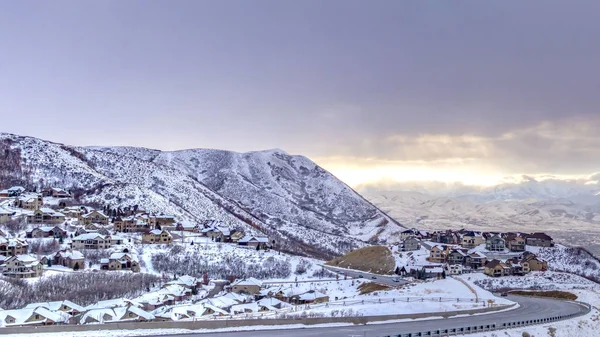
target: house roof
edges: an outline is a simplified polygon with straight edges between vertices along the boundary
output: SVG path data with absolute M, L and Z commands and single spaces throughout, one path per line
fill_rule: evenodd
M 75 250 L 64 250 L 60 251 L 53 255 L 55 256 L 59 255 L 65 258 L 78 259 L 84 259 L 84 255 L 80 252 Z
M 527 238 L 533 238 L 543 240 L 552 241 L 553 239 L 548 235 L 544 233 L 540 232 L 535 232 L 537 233 L 534 233 L 527 235 Z
M 254 278 L 251 277 L 246 279 L 241 280 L 237 280 L 231 284 L 233 285 L 231 286 L 255 286 L 262 287 L 262 282 Z
M 497 268 L 495 267 L 500 266 L 504 267 L 501 261 L 496 259 L 494 259 L 486 263 L 485 267 L 488 268 Z
M 98 239 L 105 240 L 108 238 L 107 237 L 101 234 L 97 233 L 84 233 L 86 234 L 82 234 L 73 238 L 73 241 L 78 241 L 91 240 Z

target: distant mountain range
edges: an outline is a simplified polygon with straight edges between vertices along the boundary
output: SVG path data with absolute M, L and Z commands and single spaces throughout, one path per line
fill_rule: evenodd
M 600 186 L 594 174 L 587 179 L 573 180 L 550 179 L 538 180 L 531 177 L 523 177 L 521 182 L 499 184 L 491 187 L 475 187 L 458 184 L 430 183 L 400 183 L 393 186 L 396 190 L 381 190 L 372 187 L 359 190 L 370 201 L 405 226 L 423 229 L 464 228 L 486 230 L 535 232 L 540 231 L 551 233 L 562 242 L 571 245 L 587 247 L 596 254 L 600 254 Z
M 29 137 L 0 133 L 0 143 L 14 153 L 18 153 L 22 159 L 21 165 L 29 172 L 31 181 L 43 179 L 45 184 L 81 191 L 83 201 L 122 207 L 137 205 L 151 212 L 175 215 L 179 220 L 198 221 L 209 219 L 221 220 L 231 225 L 268 234 L 278 249 L 305 255 L 328 258 L 362 246 L 369 242 L 386 242 L 397 239 L 398 234 L 403 228 L 341 181 L 305 157 L 290 155 L 281 150 L 241 153 L 216 150 L 200 149 L 165 152 L 143 148 L 121 147 L 80 147 L 64 145 Z

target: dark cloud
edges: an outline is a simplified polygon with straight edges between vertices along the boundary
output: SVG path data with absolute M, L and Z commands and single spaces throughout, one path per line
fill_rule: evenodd
M 3 43 L 0 65 L 0 117 L 26 116 L 37 123 L 11 123 L 2 130 L 77 144 L 126 144 L 170 149 L 196 147 L 211 147 L 244 151 L 278 147 L 315 157 L 345 156 L 394 161 L 436 162 L 442 160 L 485 161 L 512 171 L 533 172 L 569 172 L 597 167 L 597 138 L 592 130 L 573 130 L 593 121 L 600 110 L 597 90 L 600 86 L 599 1 L 476 1 L 456 3 L 384 0 L 369 2 L 360 0 L 302 1 L 259 0 L 255 1 L 180 1 L 176 2 L 106 1 L 92 4 L 74 1 L 36 3 L 8 2 L 0 4 L 0 39 Z M 562 134 L 563 127 L 586 137 L 554 137 L 537 128 L 550 124 L 553 132 Z

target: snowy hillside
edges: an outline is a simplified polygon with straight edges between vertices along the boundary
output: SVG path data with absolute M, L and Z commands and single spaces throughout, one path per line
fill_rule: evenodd
M 198 221 L 208 219 L 217 219 L 238 227 L 261 231 L 276 241 L 280 249 L 303 254 L 328 258 L 362 246 L 368 241 L 386 242 L 397 239 L 397 234 L 404 229 L 343 183 L 305 157 L 289 155 L 280 150 L 246 153 L 237 153 L 215 150 L 188 150 L 172 152 L 126 147 L 73 147 L 28 137 L 0 133 L 0 141 L 10 144 L 10 148 L 20 150 L 23 163 L 33 168 L 32 181 L 36 182 L 42 179 L 49 184 L 70 189 L 80 189 L 84 201 L 121 206 L 139 205 L 149 211 L 175 215 L 182 220 Z

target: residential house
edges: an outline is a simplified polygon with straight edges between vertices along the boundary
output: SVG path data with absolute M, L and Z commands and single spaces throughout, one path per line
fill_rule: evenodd
M 7 210 L 2 208 L 0 208 L 0 224 L 6 223 L 7 222 L 11 220 L 12 218 L 16 213 L 17 212 Z
M 512 252 L 521 252 L 525 251 L 526 246 L 526 242 L 524 238 L 520 236 L 516 235 L 510 235 L 506 237 L 507 245 L 508 249 Z
M 461 275 L 463 272 L 463 267 L 462 265 L 454 264 L 450 265 L 450 263 L 447 268 L 448 274 L 453 275 Z
M 34 228 L 26 232 L 26 238 L 46 238 L 50 237 L 57 238 L 64 238 L 68 235 L 66 231 L 57 226 L 39 226 L 41 227 Z
M 83 307 L 76 304 L 67 300 L 62 301 L 46 302 L 29 304 L 24 308 L 29 309 L 45 308 L 51 311 L 58 311 L 62 312 L 67 313 L 73 316 L 81 313 L 85 311 Z
M 20 186 L 14 186 L 8 189 L 0 190 L 0 197 L 3 198 L 18 197 L 23 193 L 25 192 L 25 188 Z
M 401 270 L 400 275 L 413 277 L 413 278 L 422 280 L 430 278 L 439 278 L 437 279 L 445 278 L 446 275 L 443 264 L 432 264 L 430 265 L 414 265 L 403 267 Z
M 465 265 L 467 261 L 468 252 L 466 250 L 460 249 L 452 249 L 448 254 L 446 259 L 448 264 L 453 265 Z
M 197 224 L 185 221 L 183 222 L 181 222 L 177 223 L 176 228 L 177 231 L 193 232 L 197 232 L 199 231 L 199 227 Z
M 50 188 L 48 192 L 49 196 L 56 198 L 71 198 L 71 194 L 65 190 L 60 188 Z
M 85 265 L 84 256 L 81 252 L 75 250 L 70 249 L 66 250 L 61 250 L 56 253 L 52 256 L 52 265 L 59 265 L 70 268 L 76 270 L 81 270 L 85 269 Z
M 154 320 L 155 316 L 136 306 L 128 306 L 124 307 L 120 307 L 97 309 L 93 309 L 86 312 L 80 316 L 79 321 L 80 324 L 90 324 L 124 322 L 146 322 Z
M 71 248 L 78 250 L 83 249 L 105 249 L 110 248 L 112 244 L 111 237 L 107 236 L 97 233 L 88 233 L 77 236 L 72 239 Z
M 28 244 L 25 240 L 19 239 L 6 239 L 0 236 L 0 256 L 6 256 L 4 257 L 19 255 L 26 254 L 28 249 Z
M 506 247 L 505 246 L 505 240 L 503 239 L 498 235 L 491 235 L 486 241 L 486 249 L 489 251 L 504 251 Z
M 258 294 L 262 286 L 262 282 L 254 278 L 249 278 L 242 280 L 237 280 L 231 284 L 231 288 L 233 292 L 237 293 Z
M 43 206 L 43 197 L 41 194 L 33 193 L 29 193 L 27 194 L 23 194 L 17 198 L 15 202 L 15 206 L 21 208 L 28 210 L 37 210 Z
M 417 237 L 417 236 L 419 233 L 420 232 L 416 229 L 412 228 L 401 232 L 400 235 L 400 240 L 404 240 L 410 237 Z
M 461 242 L 461 238 L 459 234 L 451 230 L 447 230 L 445 231 L 439 231 L 434 233 L 432 240 L 439 243 L 448 244 L 460 244 Z
M 152 216 L 152 214 L 149 218 L 149 225 L 154 229 L 162 229 L 162 227 L 167 226 L 171 226 L 176 227 L 174 226 L 175 222 L 175 217 L 170 215 L 158 215 Z
M 25 278 L 38 277 L 42 275 L 42 266 L 36 257 L 27 254 L 18 255 L 12 256 L 6 259 L 2 265 L 2 272 L 4 276 L 16 278 Z
M 230 236 L 230 240 L 232 243 L 236 243 L 239 244 L 239 240 L 245 237 L 245 234 L 242 232 L 237 231 L 233 231 Z
M 135 256 L 129 253 L 112 253 L 108 259 L 101 259 L 101 270 L 130 270 L 134 272 L 139 272 L 140 270 L 139 262 Z
M 128 232 L 143 232 L 150 228 L 150 225 L 146 222 L 139 219 L 135 216 L 123 217 L 125 218 L 119 217 L 113 220 L 113 227 L 115 231 L 123 232 L 127 233 Z
M 25 308 L 23 309 L 0 311 L 0 324 L 8 327 L 13 326 L 49 325 L 60 324 L 64 324 L 68 322 L 70 318 L 70 314 L 60 311 L 52 311 L 43 307 L 40 307 L 35 309 L 29 309 Z
M 80 221 L 87 225 L 93 223 L 107 225 L 109 224 L 109 217 L 101 212 L 96 210 L 94 210 L 89 213 L 82 215 Z
M 506 260 L 505 264 L 511 268 L 511 275 L 521 276 L 530 272 L 529 263 L 528 261 L 520 259 L 518 257 L 514 257 Z
M 485 274 L 492 277 L 497 277 L 506 276 L 510 275 L 510 267 L 501 261 L 496 259 L 494 259 L 486 263 L 484 273 Z
M 428 259 L 428 261 L 436 263 L 444 263 L 447 261 L 447 257 L 451 249 L 450 246 L 446 246 L 436 245 L 430 249 L 430 255 Z
M 552 247 L 554 246 L 553 239 L 548 235 L 544 233 L 534 233 L 526 236 L 526 244 L 532 246 L 548 247 Z
M 270 240 L 266 237 L 264 237 L 252 236 L 247 235 L 242 238 L 238 240 L 238 245 L 247 246 L 255 246 L 253 247 L 260 246 L 261 248 L 265 248 L 268 244 Z
M 470 268 L 473 269 L 479 269 L 484 267 L 487 262 L 487 258 L 486 257 L 483 253 L 479 252 L 472 252 L 467 254 L 469 255 L 466 257 L 466 261 L 465 266 Z
M 303 293 L 290 296 L 290 302 L 296 304 L 305 304 L 320 303 L 329 302 L 329 296 L 325 294 L 319 292 L 315 290 L 311 290 Z M 267 299 L 272 301 L 277 299 Z
M 27 215 L 27 222 L 31 224 L 50 224 L 63 223 L 65 220 L 65 215 L 50 208 L 38 208 L 31 213 Z
M 461 246 L 468 249 L 476 247 L 486 242 L 485 241 L 483 237 L 484 236 L 479 235 L 474 232 L 470 231 L 472 232 L 468 232 L 462 237 Z
M 532 271 L 544 271 L 548 269 L 548 262 L 544 260 L 540 259 L 534 254 L 529 252 L 525 252 L 522 256 L 523 261 L 527 262 L 529 265 L 529 269 Z
M 168 244 L 172 243 L 173 238 L 169 232 L 165 230 L 162 230 L 157 229 L 146 232 L 142 236 L 142 243 L 147 244 Z
M 419 240 L 414 236 L 410 236 L 401 241 L 398 245 L 398 250 L 402 252 L 419 250 L 420 248 L 420 240 Z

